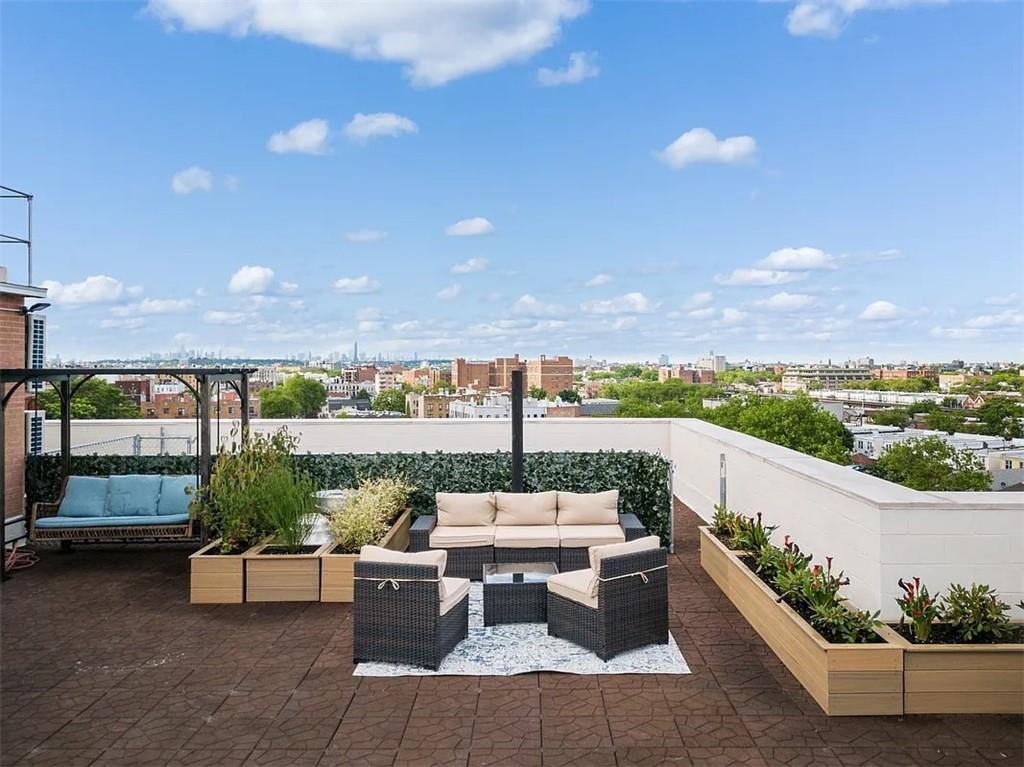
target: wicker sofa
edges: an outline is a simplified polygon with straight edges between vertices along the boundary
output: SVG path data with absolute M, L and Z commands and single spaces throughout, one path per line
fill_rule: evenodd
M 151 539 L 182 539 L 191 537 L 193 528 L 186 488 L 197 484 L 196 476 L 114 475 L 106 477 L 70 476 L 63 481 L 57 502 L 38 502 L 33 504 L 29 520 L 28 538 L 37 541 L 61 541 L 64 546 L 74 542 Z
M 585 568 L 589 565 L 588 553 L 589 547 L 635 540 L 647 534 L 636 515 L 618 513 L 618 490 L 586 494 L 552 491 L 537 493 L 436 493 L 437 515 L 420 516 L 410 530 L 410 551 L 445 550 L 447 554 L 447 572 L 454 577 L 481 580 L 483 564 L 509 562 L 555 562 L 562 572 Z
M 565 639 L 592 651 L 605 661 L 623 652 L 651 644 L 668 643 L 667 553 L 655 535 L 624 543 L 592 547 L 589 552 L 590 568 L 551 575 L 547 582 L 547 614 L 549 635 Z

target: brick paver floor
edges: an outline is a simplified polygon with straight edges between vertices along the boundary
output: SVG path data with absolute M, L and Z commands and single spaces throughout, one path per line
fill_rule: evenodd
M 80 548 L 69 555 L 44 549 L 40 563 L 3 584 L 0 761 L 4 765 L 338 765 L 619 765 L 1022 765 L 1023 719 L 1009 716 L 920 716 L 897 718 L 827 718 L 699 568 L 695 514 L 678 506 L 676 554 L 670 557 L 670 627 L 692 670 L 689 676 L 578 676 L 541 673 L 513 677 L 353 678 L 351 656 L 352 613 L 349 606 L 310 604 L 189 605 L 187 552 L 181 549 Z

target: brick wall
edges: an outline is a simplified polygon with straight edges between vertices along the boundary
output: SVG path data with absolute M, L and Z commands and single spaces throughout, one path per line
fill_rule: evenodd
M 5 467 L 3 507 L 5 517 L 15 516 L 24 512 L 24 467 L 25 445 L 24 420 L 24 392 L 22 388 L 13 396 L 5 412 Z M 19 311 L 25 304 L 20 296 L 0 294 L 0 368 L 21 368 L 25 366 L 25 355 L 24 318 Z

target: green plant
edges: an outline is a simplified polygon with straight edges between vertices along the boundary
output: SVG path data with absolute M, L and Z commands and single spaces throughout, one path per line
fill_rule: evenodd
M 733 545 L 737 548 L 752 555 L 756 556 L 762 548 L 770 544 L 771 535 L 778 527 L 774 525 L 763 525 L 762 515 L 759 511 L 755 517 L 738 517 L 735 534 L 733 538 Z
M 283 548 L 289 553 L 299 553 L 312 532 L 316 521 L 315 487 L 309 478 L 293 470 L 289 463 L 282 463 L 268 470 L 262 482 L 262 489 L 267 495 L 268 503 L 264 506 L 265 522 L 274 535 L 273 544 Z
M 711 525 L 713 534 L 727 542 L 731 542 L 736 533 L 739 520 L 738 514 L 721 505 L 715 505 Z
M 389 526 L 404 510 L 414 487 L 402 478 L 379 477 L 364 480 L 355 494 L 349 497 L 343 508 L 332 513 L 329 518 L 329 528 L 336 543 L 347 553 L 357 553 L 362 546 L 377 543 L 386 532 Z
M 838 602 L 833 604 L 818 604 L 811 609 L 810 622 L 830 641 L 840 640 L 845 643 L 856 643 L 868 641 L 875 636 L 874 628 L 880 625 L 879 612 L 871 613 L 867 611 L 851 610 L 844 604 Z
M 1014 630 L 1008 615 L 1010 607 L 1000 599 L 995 591 L 985 584 L 972 584 L 969 588 L 959 584 L 952 584 L 942 598 L 941 611 L 942 620 L 948 624 L 960 640 L 968 643 L 978 641 L 997 641 L 1011 636 Z
M 770 544 L 761 548 L 756 560 L 756 571 L 766 580 L 778 586 L 779 573 L 801 573 L 807 569 L 811 559 L 811 555 L 804 555 L 788 534 L 784 538 L 784 545 L 781 549 Z
M 918 642 L 927 642 L 930 636 L 933 622 L 939 615 L 939 609 L 928 591 L 927 587 L 922 585 L 919 577 L 914 577 L 910 582 L 899 579 L 898 584 L 904 592 L 904 596 L 900 597 L 896 600 L 902 611 L 901 626 L 905 619 L 909 619 L 914 637 Z

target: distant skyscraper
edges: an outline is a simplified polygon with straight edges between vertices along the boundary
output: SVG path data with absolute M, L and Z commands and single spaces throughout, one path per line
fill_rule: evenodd
M 665 354 L 661 354 L 659 358 L 659 365 L 664 366 L 669 365 L 669 356 Z
M 353 352 L 352 361 L 357 363 L 359 359 L 358 354 L 358 342 L 354 340 L 353 348 Z

